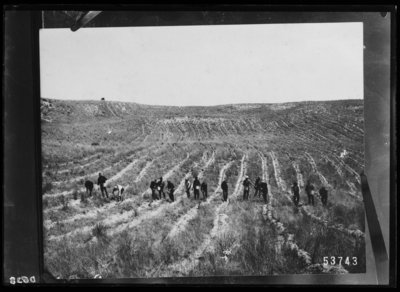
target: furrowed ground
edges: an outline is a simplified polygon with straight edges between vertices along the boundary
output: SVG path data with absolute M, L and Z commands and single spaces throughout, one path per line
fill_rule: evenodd
M 42 98 L 42 160 L 43 182 L 42 189 L 45 266 L 51 273 L 62 278 L 92 278 L 97 274 L 104 278 L 200 276 L 232 275 L 322 274 L 365 273 L 365 219 L 359 175 L 364 166 L 363 139 L 363 102 L 355 100 L 274 104 L 247 104 L 206 107 L 183 107 L 149 106 L 130 103 L 99 101 L 65 101 Z M 176 186 L 174 203 L 167 197 L 151 203 L 150 181 L 162 177 L 164 181 L 170 180 Z M 247 174 L 253 182 L 258 177 L 266 180 L 269 190 L 267 205 L 251 188 L 249 201 L 243 201 L 243 179 Z M 208 197 L 200 202 L 194 200 L 193 189 L 188 199 L 184 187 L 185 177 L 192 182 L 195 175 L 208 184 Z M 307 180 L 311 181 L 317 191 L 314 206 L 310 206 L 304 190 Z M 106 176 L 109 199 L 102 197 L 97 185 L 98 172 Z M 112 188 L 117 185 L 127 186 L 123 202 L 116 202 L 111 195 Z M 300 207 L 294 207 L 291 185 L 296 180 L 300 185 Z M 318 192 L 323 185 L 328 189 L 328 205 L 323 207 Z M 224 203 L 220 186 L 224 178 L 228 184 L 228 201 Z M 91 197 L 87 195 L 84 185 L 85 180 L 91 180 L 96 184 Z M 324 257 L 342 257 L 344 262 L 324 264 Z

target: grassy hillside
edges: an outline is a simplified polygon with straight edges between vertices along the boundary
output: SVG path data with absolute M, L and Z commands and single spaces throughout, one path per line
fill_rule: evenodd
M 364 163 L 363 101 L 355 100 L 274 104 L 247 104 L 206 107 L 185 107 L 153 106 L 130 103 L 102 101 L 64 101 L 52 99 L 42 99 L 43 198 L 45 245 L 45 264 L 50 271 L 63 278 L 93 278 L 97 273 L 104 277 L 150 277 L 228 275 L 252 275 L 306 273 L 365 273 L 364 211 L 358 174 L 362 170 Z M 129 185 L 124 202 L 103 198 L 96 188 L 92 197 L 85 195 L 84 182 L 89 179 L 96 182 L 99 171 L 109 179 L 108 188 L 109 194 L 114 184 Z M 149 181 L 160 176 L 173 182 L 176 187 L 174 203 L 168 198 L 150 203 Z M 242 201 L 243 188 L 242 181 L 246 174 L 254 181 L 257 176 L 267 179 L 270 200 L 266 206 L 251 188 L 249 201 Z M 192 197 L 187 198 L 183 185 L 185 177 L 191 180 L 196 173 L 208 183 L 208 198 L 199 205 Z M 317 194 L 314 206 L 308 206 L 303 185 L 309 179 L 318 191 L 323 184 L 328 188 L 328 205 L 323 207 Z M 295 208 L 289 188 L 294 180 L 300 183 L 302 206 Z M 357 265 L 345 261 L 340 265 L 322 265 L 325 257 L 357 257 Z M 220 184 L 225 176 L 229 186 L 229 203 L 223 202 Z

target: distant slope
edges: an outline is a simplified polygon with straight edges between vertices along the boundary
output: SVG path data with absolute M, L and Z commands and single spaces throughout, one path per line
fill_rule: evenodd
M 187 142 L 194 143 L 219 142 L 227 140 L 248 143 L 257 140 L 267 141 L 284 145 L 289 140 L 305 143 L 315 143 L 337 154 L 345 148 L 349 151 L 363 153 L 364 125 L 363 100 L 317 101 L 311 101 L 275 104 L 244 104 L 196 107 L 155 106 L 124 102 L 106 101 L 70 101 L 51 99 L 42 99 L 42 138 L 44 150 L 44 156 L 53 161 L 64 161 L 71 156 L 81 157 L 83 152 L 95 154 L 96 149 L 91 145 L 94 143 L 108 151 L 112 149 L 144 145 Z M 360 155 L 359 161 L 363 160 L 363 155 Z
M 289 114 L 299 110 L 311 111 L 317 113 L 325 113 L 328 111 L 354 110 L 363 111 L 363 100 L 316 101 L 312 101 L 270 104 L 242 104 L 211 106 L 207 107 L 203 106 L 190 106 L 186 107 L 170 106 L 158 106 L 138 104 L 131 102 L 101 101 L 83 100 L 79 101 L 51 99 L 47 98 L 41 101 L 48 102 L 54 107 L 46 113 L 47 118 L 60 121 L 74 120 L 75 121 L 88 119 L 93 117 L 100 118 L 137 116 L 141 116 L 145 117 L 155 115 L 164 117 L 183 116 L 205 117 L 210 116 L 232 117 L 237 114 L 242 115 L 257 115 L 273 117 Z

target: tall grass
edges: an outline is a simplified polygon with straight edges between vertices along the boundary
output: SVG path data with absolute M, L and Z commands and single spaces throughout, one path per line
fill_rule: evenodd
M 48 193 L 49 192 L 52 190 L 53 186 L 51 182 L 46 182 L 42 187 L 42 194 Z
M 193 271 L 192 275 L 200 276 L 233 275 L 257 275 L 298 273 L 300 270 L 298 264 L 292 264 L 298 260 L 292 255 L 284 257 L 276 253 L 275 241 L 277 234 L 273 227 L 267 224 L 254 206 L 254 202 L 234 202 L 226 212 L 233 221 L 228 225 L 231 227 L 226 233 L 219 235 L 215 242 L 213 251 L 209 251 L 196 269 Z M 238 214 L 234 218 L 233 214 Z M 237 211 L 244 210 L 241 212 Z
M 329 229 L 324 226 L 312 221 L 310 217 L 300 213 L 298 215 L 290 219 L 282 217 L 282 222 L 284 222 L 288 232 L 295 235 L 294 239 L 300 248 L 305 250 L 310 254 L 313 264 L 319 264 L 323 263 L 323 257 L 329 256 L 342 257 L 357 255 L 359 263 L 365 262 L 365 245 L 361 244 L 362 239 L 357 240 L 345 234 Z M 361 272 L 365 269 L 365 265 L 361 264 L 359 266 L 345 265 L 342 266 L 350 272 Z
M 249 154 L 249 157 L 247 165 L 247 174 L 252 181 L 254 183 L 257 177 L 262 177 L 262 173 L 261 160 L 258 154 L 254 152 L 252 152 L 250 156 Z

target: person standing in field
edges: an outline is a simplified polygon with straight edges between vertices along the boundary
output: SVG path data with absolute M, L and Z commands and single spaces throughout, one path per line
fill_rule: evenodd
M 201 186 L 199 179 L 198 181 L 198 177 L 195 177 L 195 179 L 193 183 L 194 197 L 195 200 L 199 199 L 200 191 L 200 184 Z
M 150 186 L 151 192 L 152 192 L 149 205 L 148 205 L 149 207 L 154 200 L 158 200 L 159 199 L 156 193 L 157 185 L 157 179 L 153 179 L 155 180 L 151 181 Z
M 169 197 L 172 202 L 174 202 L 174 195 L 175 187 L 173 183 L 169 181 L 167 181 L 167 188 L 169 192 Z
M 328 205 L 327 204 L 327 200 L 328 192 L 325 188 L 324 186 L 320 189 L 319 193 L 321 197 L 321 201 L 324 206 Z
M 160 177 L 160 179 L 157 184 L 157 188 L 159 195 L 160 200 L 161 198 L 161 194 L 162 194 L 165 200 L 166 197 L 164 191 L 165 184 L 162 177 Z
M 85 183 L 86 193 L 90 192 L 89 193 L 89 197 L 93 196 L 92 195 L 93 185 L 94 185 L 92 181 L 87 180 Z
M 298 183 L 297 182 L 293 182 L 292 188 L 291 188 L 293 196 L 293 200 L 296 207 L 298 206 L 300 198 Z
M 257 180 L 256 178 L 254 186 L 255 192 L 254 197 L 258 196 L 256 195 L 258 194 L 260 198 L 261 194 L 260 189 L 260 184 L 261 180 L 260 177 L 257 177 Z
M 308 202 L 309 206 L 311 203 L 314 207 L 314 197 L 313 193 L 314 191 L 314 187 L 311 183 L 309 179 L 307 182 L 306 188 L 305 186 L 305 191 L 308 197 Z
M 265 180 L 266 179 L 262 179 L 260 184 L 259 186 L 261 195 L 262 194 L 264 201 L 265 204 L 268 204 L 268 186 Z
M 243 196 L 243 201 L 246 200 L 248 200 L 250 188 L 250 184 L 252 184 L 248 176 L 246 174 L 245 179 L 243 182 L 244 189 Z
M 226 202 L 228 198 L 228 185 L 226 181 L 226 177 L 223 182 L 221 184 L 221 188 L 223 192 L 223 200 Z
M 100 187 L 101 192 L 103 197 L 104 197 L 104 193 L 103 193 L 104 191 L 107 197 L 108 200 L 108 195 L 106 187 L 104 185 L 107 180 L 107 178 L 106 177 L 101 175 L 101 173 L 99 173 L 98 182 L 97 182 Z
M 202 181 L 204 182 L 201 185 L 201 191 L 203 195 L 203 199 L 204 201 L 206 200 L 208 195 L 207 190 L 207 185 L 206 181 Z
M 187 179 L 185 179 L 185 185 L 187 197 L 188 199 L 190 198 L 190 194 L 191 184 L 189 180 Z
M 156 196 L 156 191 L 155 193 L 157 186 L 156 180 L 155 178 L 152 182 L 151 180 L 150 186 L 151 192 L 152 190 L 151 200 L 153 200 L 157 199 Z

